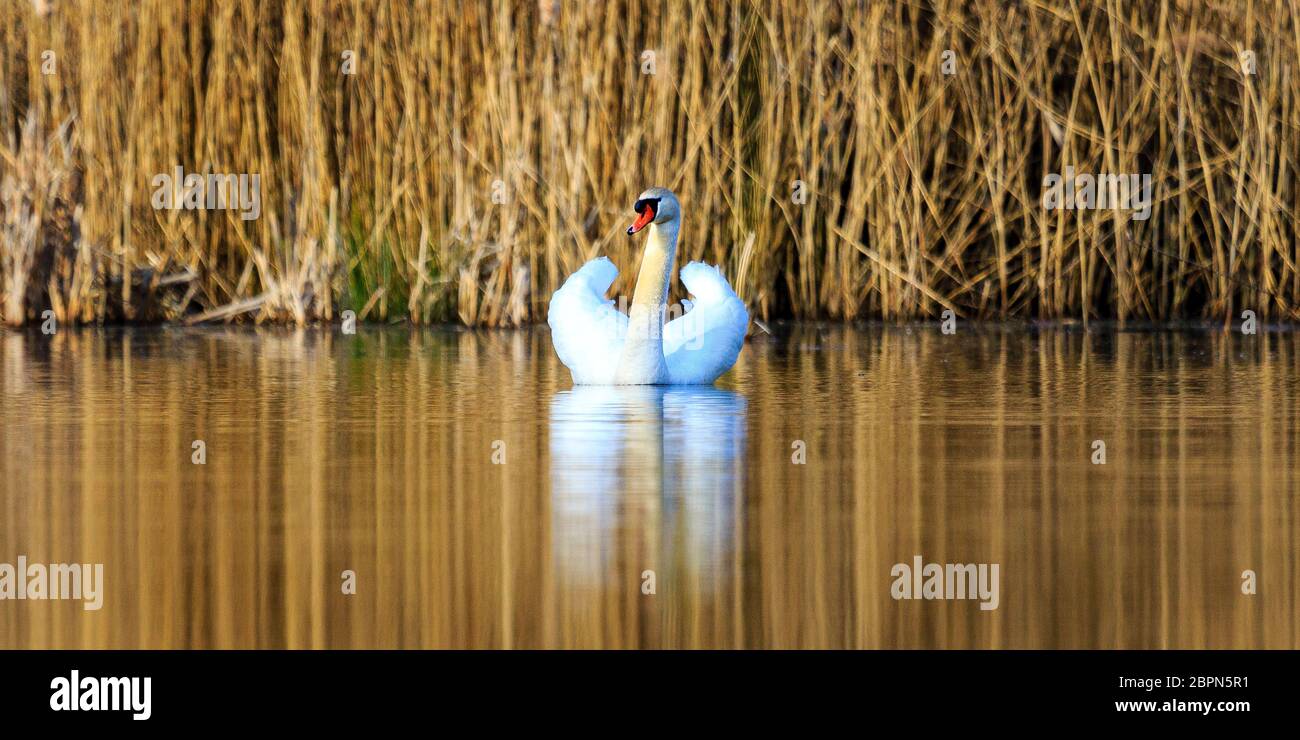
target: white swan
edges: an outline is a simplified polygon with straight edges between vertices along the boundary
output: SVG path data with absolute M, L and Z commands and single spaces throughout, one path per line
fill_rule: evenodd
M 683 302 L 686 314 L 664 324 L 680 221 L 680 206 L 673 192 L 656 186 L 641 194 L 633 208 L 639 214 L 627 233 L 633 235 L 649 225 L 649 233 L 629 313 L 625 316 L 605 295 L 619 271 L 608 258 L 593 259 L 568 278 L 551 299 L 548 314 L 555 349 L 561 361 L 570 369 L 575 385 L 631 385 L 710 384 L 733 365 L 741 349 L 748 326 L 748 315 L 743 303 L 717 268 L 696 261 L 682 267 L 679 276 L 693 300 Z

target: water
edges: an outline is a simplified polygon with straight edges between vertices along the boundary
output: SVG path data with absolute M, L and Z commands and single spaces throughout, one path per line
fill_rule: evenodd
M 62 330 L 57 336 L 0 332 L 0 561 L 104 563 L 104 606 L 94 612 L 73 601 L 0 601 L 0 647 L 236 648 L 275 647 L 1012 647 L 1017 648 L 1300 647 L 1297 438 L 1300 431 L 1299 349 L 1295 334 L 1132 333 L 963 327 L 956 337 L 934 329 L 797 326 L 748 342 L 737 368 L 712 389 L 572 388 L 545 331 L 485 332 L 364 328 L 356 337 L 312 329 Z M 977 601 L 894 600 L 891 569 L 919 554 L 925 562 L 999 564 L 998 608 L 981 611 Z M 1246 569 L 1257 573 L 1257 594 L 1241 593 Z M 1092 464 L 1094 439 L 1105 442 L 1106 465 Z M 193 464 L 195 439 L 206 443 L 206 465 Z M 344 571 L 355 573 L 356 594 L 343 594 Z

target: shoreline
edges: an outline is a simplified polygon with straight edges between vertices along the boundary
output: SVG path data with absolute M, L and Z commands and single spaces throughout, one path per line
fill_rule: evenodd
M 300 324 L 282 321 L 250 322 L 112 321 L 59 325 L 56 333 L 68 330 L 184 330 L 199 333 L 219 330 L 292 332 L 331 329 L 331 333 L 349 335 L 378 330 L 393 331 L 402 328 L 419 331 L 489 334 L 506 334 L 550 329 L 544 320 L 512 326 L 471 325 L 455 322 L 417 323 L 401 319 L 385 322 L 357 322 L 355 332 L 342 332 L 343 321 L 311 321 Z M 1252 337 L 1260 333 L 1281 333 L 1300 332 L 1300 322 L 1259 321 L 1256 333 L 1242 333 L 1240 319 L 1230 324 L 1204 319 L 1186 319 L 1163 321 L 1121 321 L 1117 319 L 1100 319 L 1087 322 L 1077 319 L 1020 320 L 1016 319 L 973 319 L 961 321 L 956 334 L 972 331 L 980 333 L 1015 332 L 1032 333 L 1056 331 L 1070 333 L 1229 333 Z M 763 322 L 763 327 L 751 324 L 747 340 L 803 329 L 893 330 L 897 331 L 932 330 L 941 335 L 941 318 L 930 320 L 891 321 L 879 319 L 848 321 L 828 319 L 781 319 Z M 46 334 L 37 323 L 14 327 L 0 324 L 0 337 L 8 335 Z

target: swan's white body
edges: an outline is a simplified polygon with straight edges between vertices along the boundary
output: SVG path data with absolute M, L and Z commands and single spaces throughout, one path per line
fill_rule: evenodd
M 609 258 L 598 258 L 581 267 L 552 297 L 548 317 L 556 353 L 571 372 L 575 385 L 709 384 L 733 365 L 742 347 L 749 320 L 745 307 L 716 268 L 695 261 L 681 268 L 681 280 L 694 299 L 686 314 L 664 325 L 656 338 L 653 324 L 660 314 L 632 307 L 632 318 L 618 311 L 604 295 L 619 272 Z M 630 324 L 638 324 L 636 332 L 629 331 Z
M 548 314 L 555 350 L 577 385 L 632 385 L 709 384 L 733 365 L 743 345 L 748 326 L 748 314 L 742 303 L 718 269 L 695 261 L 681 268 L 681 279 L 693 300 L 685 302 L 686 314 L 664 324 L 669 283 L 677 243 L 678 206 L 671 192 L 655 187 L 642 195 L 654 199 L 660 217 L 651 224 L 649 237 L 631 308 L 626 316 L 605 295 L 619 271 L 607 257 L 586 262 L 552 297 Z

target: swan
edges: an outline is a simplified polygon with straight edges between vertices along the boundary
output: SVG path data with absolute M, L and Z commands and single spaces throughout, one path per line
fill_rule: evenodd
M 747 332 L 749 317 L 744 305 L 718 268 L 696 261 L 681 267 L 680 277 L 692 299 L 683 301 L 684 315 L 664 323 L 682 211 L 676 196 L 667 188 L 652 187 L 640 194 L 632 208 L 638 215 L 627 231 L 630 236 L 650 227 L 629 313 L 621 313 L 605 295 L 619 271 L 606 256 L 589 261 L 568 278 L 552 297 L 547 314 L 556 353 L 570 371 L 575 385 L 710 385 L 736 362 Z

